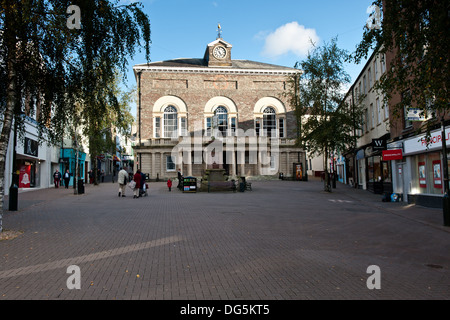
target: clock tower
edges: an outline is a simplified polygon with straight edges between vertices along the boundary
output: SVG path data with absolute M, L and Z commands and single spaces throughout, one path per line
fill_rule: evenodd
M 208 67 L 227 67 L 232 66 L 231 53 L 232 45 L 228 43 L 221 38 L 221 28 L 219 24 L 219 31 L 218 36 L 216 40 L 208 44 L 205 52 L 204 59 Z

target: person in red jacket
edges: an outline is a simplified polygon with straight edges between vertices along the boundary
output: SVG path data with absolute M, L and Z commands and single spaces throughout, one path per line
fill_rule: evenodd
M 141 182 L 141 174 L 140 169 L 138 169 L 133 178 L 136 184 L 134 190 L 134 194 L 133 198 L 139 198 L 139 193 Z
M 171 191 L 172 183 L 173 182 L 169 179 L 168 178 L 167 184 L 169 191 Z

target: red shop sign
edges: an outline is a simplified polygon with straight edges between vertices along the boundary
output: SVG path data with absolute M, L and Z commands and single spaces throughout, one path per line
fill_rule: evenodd
M 402 149 L 394 149 L 390 150 L 383 150 L 382 153 L 383 161 L 395 160 L 399 160 L 403 159 Z

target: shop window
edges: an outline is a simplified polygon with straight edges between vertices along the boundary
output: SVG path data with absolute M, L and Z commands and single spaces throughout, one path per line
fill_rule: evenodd
M 441 159 L 440 152 L 431 152 L 433 153 L 423 154 L 417 155 L 412 158 L 412 179 L 411 190 L 412 194 L 443 194 L 443 183 L 442 164 Z

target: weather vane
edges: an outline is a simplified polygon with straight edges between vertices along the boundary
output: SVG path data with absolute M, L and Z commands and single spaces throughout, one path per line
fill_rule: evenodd
M 222 31 L 220 23 L 218 23 L 218 31 L 217 29 L 218 33 L 218 39 L 221 39 L 222 37 Z

